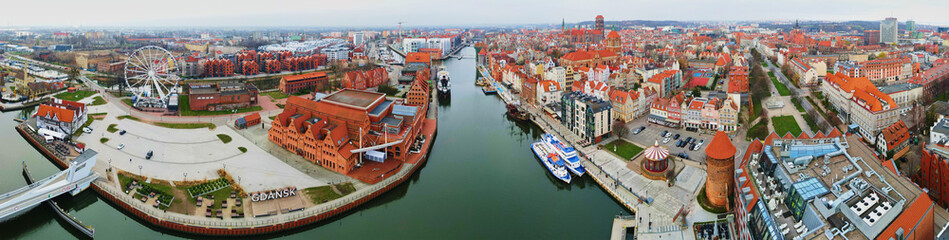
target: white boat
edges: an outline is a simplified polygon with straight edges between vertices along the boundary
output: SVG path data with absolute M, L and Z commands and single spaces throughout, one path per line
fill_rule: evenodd
M 437 78 L 436 87 L 438 91 L 438 95 L 441 97 L 449 97 L 451 92 L 451 85 L 449 73 L 446 68 L 442 66 L 437 73 Z
M 579 177 L 585 174 L 585 169 L 582 165 L 576 151 L 573 147 L 568 146 L 561 141 L 556 137 L 551 134 L 542 134 L 543 143 L 550 149 L 554 149 L 557 154 L 561 156 L 561 158 L 565 160 L 565 163 L 569 170 Z
M 548 149 L 544 143 L 540 142 L 536 142 L 531 145 L 531 148 L 535 154 L 547 168 L 549 172 L 559 179 L 569 184 L 571 180 L 571 176 L 565 166 L 564 161 L 560 159 L 559 155 L 555 153 Z

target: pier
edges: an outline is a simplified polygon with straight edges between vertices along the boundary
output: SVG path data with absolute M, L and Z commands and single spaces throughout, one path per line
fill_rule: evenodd
M 44 202 L 53 209 L 60 218 L 65 221 L 84 234 L 93 239 L 95 230 L 90 226 L 85 225 L 80 221 L 74 217 L 65 212 L 56 202 L 51 200 L 48 200 Z M 26 180 L 28 184 L 32 184 L 34 180 L 31 173 L 27 167 L 26 163 L 24 161 L 23 166 L 23 173 Z

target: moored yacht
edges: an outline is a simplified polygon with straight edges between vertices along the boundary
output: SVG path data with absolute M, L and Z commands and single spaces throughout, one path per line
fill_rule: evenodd
M 565 160 L 565 163 L 569 170 L 578 176 L 585 174 L 585 169 L 582 165 L 576 151 L 573 147 L 568 146 L 562 142 L 556 137 L 551 134 L 547 133 L 547 134 L 542 135 L 542 142 L 550 149 L 552 149 Z
M 566 183 L 570 183 L 571 177 L 565 165 L 564 161 L 560 158 L 558 154 L 554 152 L 547 148 L 546 144 L 539 142 L 531 144 L 531 148 L 535 154 L 547 168 L 549 172 L 559 179 Z

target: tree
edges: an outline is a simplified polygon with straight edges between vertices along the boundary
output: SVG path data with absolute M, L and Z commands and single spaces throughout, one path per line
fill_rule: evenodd
M 68 72 L 68 76 L 71 81 L 78 82 L 78 77 L 80 76 L 80 72 L 78 68 L 74 67 L 72 68 L 70 68 Z
M 626 128 L 625 121 L 624 121 L 620 119 L 616 119 L 613 123 L 612 128 L 612 133 L 619 138 L 623 138 L 627 136 L 629 132 L 628 128 Z
M 883 59 L 887 57 L 887 54 L 884 52 L 880 52 L 882 53 L 879 53 L 877 57 L 879 58 L 877 59 Z
M 693 87 L 691 94 L 694 97 L 701 97 L 701 92 L 698 87 L 694 88 Z

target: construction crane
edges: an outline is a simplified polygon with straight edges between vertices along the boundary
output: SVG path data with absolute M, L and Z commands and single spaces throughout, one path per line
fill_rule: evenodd
M 400 40 L 402 37 L 402 24 L 407 22 L 405 22 L 400 20 L 397 24 L 399 25 L 399 30 L 398 28 L 399 36 Z

